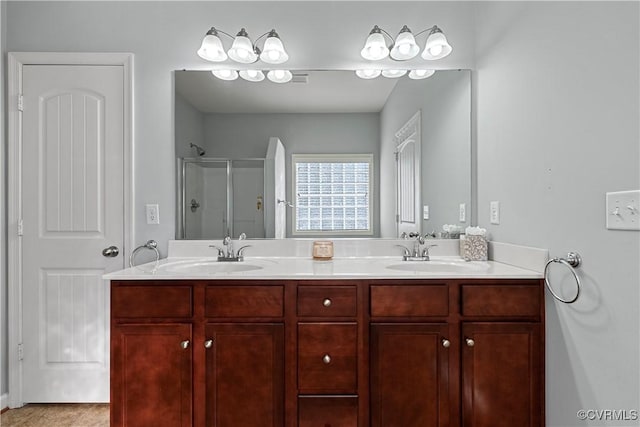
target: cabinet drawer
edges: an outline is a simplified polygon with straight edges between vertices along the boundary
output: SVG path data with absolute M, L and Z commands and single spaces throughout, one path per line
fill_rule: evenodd
M 418 285 L 412 286 L 390 285 L 372 285 L 370 290 L 371 308 L 371 316 L 376 317 L 399 317 L 422 316 L 447 316 L 449 312 L 448 291 L 448 287 L 445 283 L 441 285 Z
M 540 316 L 541 305 L 540 296 L 540 289 L 538 285 L 514 285 L 463 285 L 461 292 L 461 311 L 464 316 L 494 316 L 531 317 Z
M 357 295 L 355 286 L 298 286 L 297 311 L 299 316 L 333 317 L 355 317 L 357 313 Z
M 300 393 L 304 394 L 315 393 L 355 393 L 357 386 L 357 323 L 298 323 L 298 385 Z
M 205 293 L 205 315 L 208 317 L 225 317 L 229 318 L 240 317 L 250 318 L 259 317 L 270 317 L 268 318 L 281 317 L 284 315 L 283 293 L 283 286 L 276 285 L 272 286 L 216 286 L 207 287 Z
M 191 317 L 193 313 L 192 286 L 166 286 L 153 284 L 155 285 L 137 285 L 113 286 L 111 294 L 111 310 L 113 318 L 184 318 Z
M 298 427 L 357 427 L 358 411 L 358 401 L 356 396 L 341 397 L 313 397 L 300 397 L 298 400 Z

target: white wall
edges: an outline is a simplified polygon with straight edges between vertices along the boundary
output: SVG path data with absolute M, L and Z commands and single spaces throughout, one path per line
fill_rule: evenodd
M 495 240 L 548 248 L 552 256 L 564 256 L 569 251 L 578 251 L 585 261 L 578 271 L 583 282 L 583 293 L 574 305 L 564 305 L 547 296 L 546 410 L 548 427 L 639 425 L 637 421 L 580 421 L 575 414 L 580 409 L 640 409 L 639 327 L 640 233 L 605 230 L 605 192 L 640 188 L 639 81 L 639 4 L 635 2 L 544 2 L 522 3 L 497 2 L 476 4 L 477 54 L 474 93 L 477 129 L 478 222 L 489 229 Z M 501 225 L 489 225 L 489 202 L 493 200 L 501 201 Z M 573 284 L 566 274 L 552 282 L 570 295 Z
M 286 170 L 288 174 L 286 179 L 287 197 L 292 199 L 291 154 L 374 154 L 375 176 L 373 202 L 374 206 L 374 235 L 379 236 L 379 173 L 379 165 L 380 115 L 376 113 L 352 113 L 348 114 L 209 114 L 205 116 L 205 132 L 207 153 L 213 157 L 244 158 L 265 158 L 270 137 L 279 137 L 284 146 L 286 154 Z M 287 236 L 291 235 L 291 215 L 288 215 Z
M 5 395 L 8 391 L 8 369 L 7 342 L 8 338 L 7 315 L 7 285 L 6 252 L 7 248 L 6 229 L 6 196 L 0 200 L 0 396 Z M 6 47 L 6 2 L 0 2 L 0 121 L 0 192 L 5 195 L 7 194 L 6 183 L 6 153 L 5 114 L 6 110 L 5 99 L 5 69 Z M 0 402 L 0 409 L 4 408 L 6 403 L 3 398 Z
M 438 72 L 428 79 L 415 81 L 407 79 L 400 80 L 385 105 L 381 114 L 380 175 L 381 237 L 391 237 L 396 235 L 395 212 L 395 153 L 394 135 L 417 111 L 421 110 L 422 203 L 430 206 L 430 220 L 423 220 L 422 232 L 441 231 L 443 224 L 457 224 L 464 228 L 470 224 L 470 214 L 465 223 L 458 222 L 459 204 L 465 202 L 471 213 L 471 87 L 470 72 L 466 70 L 455 71 Z

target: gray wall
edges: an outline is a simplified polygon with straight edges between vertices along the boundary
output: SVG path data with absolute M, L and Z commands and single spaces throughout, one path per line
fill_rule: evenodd
M 195 149 L 190 147 L 191 142 L 204 148 L 205 140 L 204 121 L 205 115 L 195 108 L 176 91 L 175 96 L 175 149 L 176 157 L 198 157 Z
M 639 409 L 639 336 L 640 232 L 605 230 L 605 192 L 640 188 L 639 81 L 639 4 L 635 2 L 557 2 L 523 3 L 477 3 L 477 71 L 474 75 L 478 160 L 478 218 L 480 225 L 487 227 L 496 241 L 549 248 L 551 256 L 564 256 L 571 250 L 579 252 L 585 261 L 579 271 L 585 289 L 575 305 L 564 305 L 547 296 L 546 379 L 547 426 L 637 426 L 639 421 L 579 421 L 575 413 L 580 409 Z M 493 200 L 501 201 L 501 225 L 489 225 L 489 203 Z M 574 285 L 568 275 L 558 276 L 553 285 L 570 293 Z
M 376 113 L 350 114 L 209 114 L 205 116 L 205 131 L 207 155 L 214 157 L 243 158 L 265 158 L 270 137 L 279 137 L 284 146 L 287 176 L 287 197 L 292 198 L 291 154 L 355 154 L 370 153 L 374 155 L 374 171 L 376 178 L 374 182 L 373 209 L 374 235 L 379 236 L 379 165 L 380 115 Z M 287 215 L 287 236 L 291 235 L 291 216 Z
M 381 203 L 381 236 L 386 237 L 396 236 L 395 211 L 395 153 L 394 135 L 417 111 L 421 109 L 422 203 L 430 206 L 430 220 L 423 220 L 422 232 L 441 231 L 443 224 L 457 224 L 464 228 L 470 224 L 471 200 L 471 89 L 470 71 L 466 70 L 438 72 L 426 80 L 417 80 L 403 79 L 399 81 L 385 105 L 381 115 L 381 187 L 380 191 Z M 466 223 L 458 222 L 460 203 L 465 203 L 468 208 Z
M 6 251 L 7 247 L 6 232 L 6 197 L 2 197 L 0 201 L 0 396 L 8 392 L 8 358 L 6 350 L 8 337 L 7 318 L 7 286 Z M 6 108 L 5 101 L 5 70 L 6 48 L 6 2 L 0 2 L 0 142 L 0 193 L 7 195 L 6 180 L 6 153 L 5 114 Z

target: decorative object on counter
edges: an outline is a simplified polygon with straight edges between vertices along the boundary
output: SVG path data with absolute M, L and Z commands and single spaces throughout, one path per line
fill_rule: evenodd
M 582 260 L 580 255 L 576 252 L 569 252 L 566 258 L 561 258 L 555 257 L 551 259 L 546 263 L 544 271 L 544 277 L 545 285 L 555 299 L 563 303 L 568 304 L 574 303 L 578 299 L 581 289 L 581 283 L 575 269 L 581 265 Z M 553 263 L 559 263 L 568 267 L 576 282 L 577 288 L 575 296 L 571 299 L 564 299 L 554 292 L 549 282 L 548 272 L 549 266 Z
M 160 256 L 159 252 L 157 248 L 157 242 L 154 240 L 149 240 L 143 245 L 139 246 L 133 250 L 129 258 L 129 266 L 134 268 L 134 260 L 136 255 L 140 250 L 145 249 L 149 249 L 155 252 L 156 257 L 155 262 L 157 267 L 158 261 L 159 263 Z
M 459 238 L 462 231 L 462 229 L 460 226 L 452 224 L 446 224 L 442 227 L 443 231 L 440 233 L 440 237 L 444 239 L 457 239 Z
M 461 257 L 468 261 L 488 261 L 488 244 L 486 234 L 486 229 L 478 227 L 467 227 L 465 231 L 464 238 L 461 238 L 460 244 L 461 246 Z
M 333 258 L 334 253 L 333 242 L 331 241 L 313 241 L 313 259 L 320 260 L 329 260 Z

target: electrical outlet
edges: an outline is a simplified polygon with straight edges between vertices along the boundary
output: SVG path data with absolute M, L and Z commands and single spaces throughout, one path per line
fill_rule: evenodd
M 499 201 L 491 201 L 490 204 L 490 223 L 493 224 L 500 224 L 500 205 Z
M 459 221 L 462 222 L 466 222 L 466 205 L 465 203 L 461 203 L 459 206 Z
M 424 205 L 423 208 L 423 218 L 424 220 L 428 220 L 429 218 L 429 207 L 428 205 Z
M 160 224 L 159 217 L 159 205 L 157 204 L 147 204 L 146 207 L 146 220 L 147 224 Z

